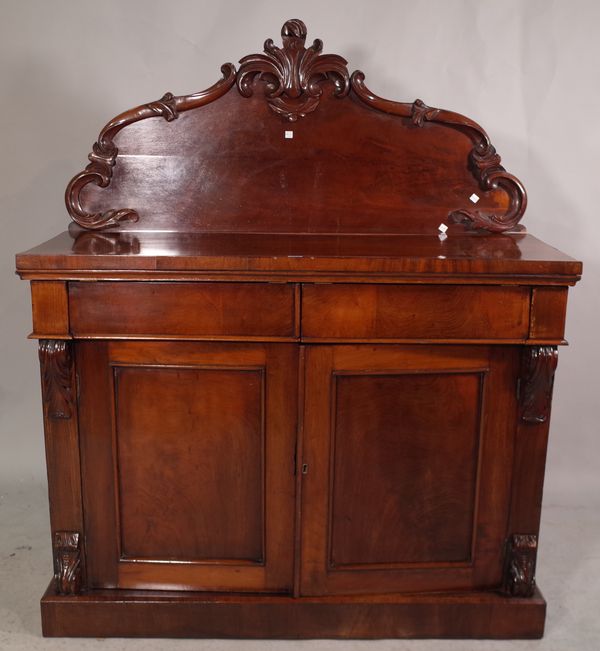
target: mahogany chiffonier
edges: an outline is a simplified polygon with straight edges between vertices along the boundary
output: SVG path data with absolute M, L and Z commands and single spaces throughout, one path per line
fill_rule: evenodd
M 262 52 L 221 67 L 222 79 L 202 93 L 162 98 L 123 113 L 104 126 L 85 167 L 66 187 L 66 205 L 74 224 L 49 242 L 17 256 L 17 272 L 32 283 L 33 338 L 39 340 L 54 568 L 54 577 L 41 601 L 44 634 L 48 636 L 177 636 L 262 638 L 539 637 L 543 632 L 546 604 L 534 580 L 553 379 L 564 331 L 567 291 L 581 276 L 581 264 L 526 233 L 519 223 L 527 205 L 524 186 L 504 168 L 485 131 L 469 118 L 416 101 L 402 104 L 376 96 L 340 55 L 322 53 L 321 40 L 306 47 L 306 26 L 297 18 L 283 24 L 281 46 L 268 39 Z

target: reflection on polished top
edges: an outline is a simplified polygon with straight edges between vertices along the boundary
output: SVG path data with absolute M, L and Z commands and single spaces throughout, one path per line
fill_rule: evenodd
M 452 234 L 445 238 L 431 235 L 312 235 L 156 232 L 92 232 L 72 228 L 43 244 L 17 256 L 17 271 L 21 274 L 49 271 L 60 272 L 129 271 L 232 272 L 275 272 L 298 273 L 315 272 L 401 274 L 539 274 L 543 276 L 562 276 L 562 283 L 576 281 L 581 273 L 581 264 L 531 235 L 522 233 L 506 234 L 471 233 Z

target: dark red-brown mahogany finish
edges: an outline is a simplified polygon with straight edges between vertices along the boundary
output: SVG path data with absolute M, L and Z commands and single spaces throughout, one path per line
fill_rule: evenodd
M 436 233 L 440 222 L 458 222 L 497 233 L 515 228 L 526 209 L 526 192 L 519 180 L 501 167 L 500 158 L 484 130 L 476 122 L 456 113 L 426 106 L 421 100 L 403 104 L 378 97 L 367 88 L 362 71 L 350 74 L 342 57 L 323 53 L 320 40 L 305 48 L 306 28 L 300 20 L 291 20 L 282 29 L 283 48 L 276 47 L 270 39 L 265 42 L 264 53 L 243 57 L 238 71 L 229 63 L 222 65 L 223 79 L 203 92 L 177 97 L 168 92 L 159 100 L 122 113 L 105 125 L 89 156 L 90 164 L 69 183 L 66 193 L 67 208 L 74 221 L 86 229 L 105 228 L 125 221 L 134 222 L 136 231 L 160 229 L 194 231 L 344 233 Z
M 567 293 L 580 277 L 581 264 L 524 232 L 518 223 L 526 207 L 525 189 L 502 165 L 484 130 L 468 118 L 416 102 L 400 104 L 375 96 L 365 85 L 362 72 L 349 73 L 342 56 L 323 53 L 320 40 L 306 48 L 306 28 L 299 19 L 284 24 L 281 47 L 267 39 L 263 51 L 222 67 L 223 78 L 208 90 L 188 96 L 167 95 L 118 116 L 101 131 L 86 168 L 69 183 L 65 201 L 75 224 L 52 240 L 17 256 L 17 272 L 32 283 L 33 338 L 39 340 L 54 572 L 42 602 L 43 634 L 50 636 L 140 636 L 286 638 L 477 637 L 540 637 L 546 606 L 535 579 L 543 478 L 557 350 L 564 340 Z

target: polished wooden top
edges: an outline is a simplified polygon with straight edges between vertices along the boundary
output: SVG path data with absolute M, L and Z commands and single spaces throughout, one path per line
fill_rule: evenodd
M 66 207 L 74 221 L 68 232 L 17 257 L 17 272 L 29 279 L 216 279 L 336 281 L 431 282 L 574 284 L 580 277 L 581 264 L 527 234 L 519 223 L 528 202 L 522 183 L 505 169 L 486 132 L 473 120 L 457 113 L 427 106 L 423 101 L 395 102 L 377 96 L 366 86 L 363 72 L 350 73 L 343 56 L 323 53 L 320 40 L 308 46 L 306 25 L 294 18 L 283 25 L 281 47 L 268 39 L 264 53 L 242 57 L 239 68 L 224 63 L 221 80 L 203 92 L 178 97 L 171 94 L 118 115 L 102 129 L 85 168 L 71 180 L 66 191 Z M 438 235 L 440 224 L 448 233 Z
M 513 276 L 513 281 L 532 276 L 542 281 L 572 284 L 578 280 L 582 270 L 582 264 L 529 234 L 491 234 L 481 233 L 453 234 L 445 238 L 431 235 L 368 236 L 364 235 L 304 235 L 158 232 L 92 232 L 71 230 L 17 256 L 17 272 L 24 277 L 105 277 L 138 274 L 142 278 L 152 278 L 167 274 L 232 274 L 254 276 L 293 277 L 309 274 L 359 276 L 376 274 L 393 278 L 404 276 L 425 279 L 429 276 L 433 282 L 450 281 L 461 276 L 469 277 L 472 282 L 498 282 Z

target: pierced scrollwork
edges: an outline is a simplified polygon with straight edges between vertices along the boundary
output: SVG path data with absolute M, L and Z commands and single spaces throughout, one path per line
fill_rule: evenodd
M 62 340 L 39 340 L 39 355 L 42 379 L 42 395 L 45 413 L 46 417 L 52 419 L 71 419 L 73 408 L 73 391 L 72 384 L 73 372 L 72 359 L 69 342 Z
M 147 118 L 162 117 L 169 122 L 175 120 L 181 112 L 202 106 L 225 94 L 234 85 L 236 72 L 234 66 L 228 63 L 223 65 L 221 69 L 223 76 L 221 80 L 208 89 L 191 95 L 178 96 L 168 93 L 158 100 L 142 105 L 118 115 L 103 128 L 88 158 L 90 162 L 86 168 L 75 176 L 68 184 L 65 194 L 66 207 L 74 222 L 85 228 L 95 230 L 115 225 L 123 221 L 137 221 L 139 217 L 136 211 L 132 208 L 111 209 L 104 212 L 91 213 L 82 206 L 81 193 L 88 184 L 92 183 L 102 188 L 108 187 L 111 181 L 119 150 L 114 143 L 114 138 L 124 127 Z
M 292 19 L 284 23 L 281 32 L 283 48 L 277 47 L 271 39 L 266 40 L 264 46 L 264 54 L 252 54 L 241 58 L 237 79 L 237 86 L 242 96 L 249 97 L 253 94 L 253 84 L 256 78 L 265 81 L 265 93 L 268 104 L 273 111 L 289 121 L 295 121 L 316 109 L 323 91 L 322 82 L 329 79 L 335 84 L 334 95 L 342 97 L 348 94 L 350 87 L 350 79 L 346 60 L 336 54 L 322 54 L 323 43 L 317 38 L 309 48 L 304 47 L 307 34 L 306 25 L 300 19 Z
M 514 534 L 507 540 L 504 572 L 503 591 L 507 594 L 514 597 L 531 597 L 535 590 L 535 572 L 537 553 L 537 536 L 532 534 Z
M 78 532 L 64 531 L 59 531 L 54 534 L 53 546 L 54 560 L 54 572 L 55 588 L 58 595 L 73 595 L 78 594 L 81 590 L 81 561 L 80 536 Z

